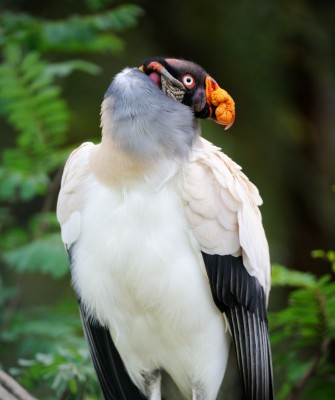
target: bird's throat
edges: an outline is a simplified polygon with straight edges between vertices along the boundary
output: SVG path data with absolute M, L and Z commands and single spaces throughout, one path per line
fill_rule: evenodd
M 108 136 L 102 138 L 101 144 L 97 145 L 95 150 L 92 154 L 90 162 L 93 171 L 99 180 L 108 185 L 113 184 L 127 180 L 136 180 L 145 175 L 153 167 L 149 160 L 145 160 L 141 157 L 138 157 L 134 154 L 130 154 L 124 151 L 120 145 L 114 141 L 112 137 Z

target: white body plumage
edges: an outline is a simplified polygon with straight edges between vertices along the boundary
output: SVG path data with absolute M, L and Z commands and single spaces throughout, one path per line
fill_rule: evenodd
M 203 385 L 209 399 L 215 399 L 223 377 L 229 353 L 230 341 L 222 315 L 213 302 L 199 247 L 194 239 L 186 221 L 177 188 L 177 176 L 168 177 L 167 182 L 160 174 L 159 181 L 166 181 L 157 187 L 157 177 L 151 176 L 144 182 L 131 182 L 125 187 L 108 188 L 100 184 L 93 176 L 89 176 L 82 190 L 86 192 L 81 221 L 81 234 L 73 251 L 74 260 L 72 270 L 74 287 L 92 316 L 98 319 L 101 324 L 110 328 L 114 342 L 124 361 L 130 376 L 144 392 L 142 372 L 162 369 L 169 373 L 185 396 L 189 397 L 192 384 Z

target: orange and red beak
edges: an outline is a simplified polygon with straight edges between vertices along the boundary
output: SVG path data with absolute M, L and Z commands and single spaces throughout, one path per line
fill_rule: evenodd
M 220 124 L 225 125 L 227 130 L 233 125 L 235 117 L 235 104 L 232 98 L 224 89 L 220 88 L 215 80 L 209 76 L 206 76 L 205 83 L 206 101 L 209 108 L 210 113 L 209 118 Z

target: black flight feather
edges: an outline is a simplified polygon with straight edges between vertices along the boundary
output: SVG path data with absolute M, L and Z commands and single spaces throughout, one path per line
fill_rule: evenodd
M 122 360 L 111 338 L 109 331 L 105 328 L 101 326 L 96 322 L 92 322 L 85 312 L 84 307 L 79 303 L 81 317 L 84 331 L 89 347 L 91 356 L 105 400 L 143 400 L 144 398 L 139 390 L 131 380 L 126 370 Z
M 221 256 L 202 253 L 208 275 L 214 301 L 218 308 L 226 314 L 228 320 L 237 357 L 237 361 L 244 390 L 244 400 L 274 400 L 273 389 L 271 351 L 268 336 L 266 302 L 264 291 L 256 277 L 250 275 L 243 264 L 242 257 L 234 257 L 230 255 Z

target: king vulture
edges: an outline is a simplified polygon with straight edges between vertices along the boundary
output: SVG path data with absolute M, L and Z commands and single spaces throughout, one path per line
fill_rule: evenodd
M 202 400 L 273 400 L 272 366 L 267 324 L 267 305 L 270 287 L 270 266 L 268 246 L 258 207 L 262 202 L 257 189 L 241 171 L 240 167 L 218 148 L 200 136 L 199 118 L 209 118 L 229 128 L 233 124 L 235 116 L 234 101 L 203 68 L 192 62 L 171 58 L 156 57 L 147 60 L 138 68 L 126 68 L 116 75 L 105 94 L 101 109 L 102 138 L 100 144 L 84 143 L 72 152 L 65 166 L 57 208 L 63 241 L 69 256 L 73 286 L 78 300 L 84 332 L 105 400 L 179 400 L 183 399 Z

